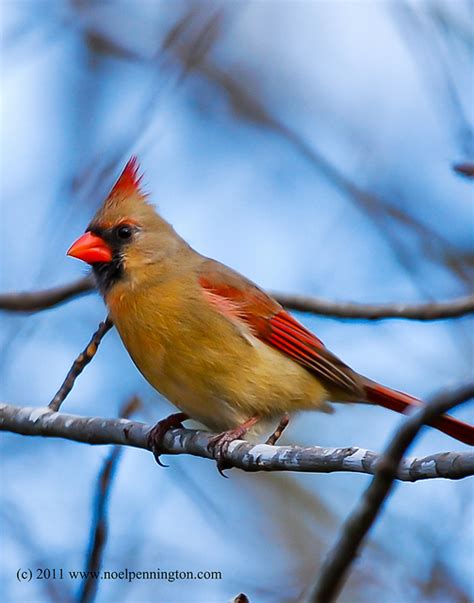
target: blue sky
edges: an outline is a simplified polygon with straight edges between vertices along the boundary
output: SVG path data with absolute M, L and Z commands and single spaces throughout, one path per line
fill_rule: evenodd
M 201 68 L 184 74 L 177 54 L 159 51 L 165 34 L 188 7 L 187 3 L 141 2 L 84 3 L 36 2 L 8 3 L 2 7 L 5 45 L 2 64 L 1 290 L 36 289 L 75 279 L 85 268 L 64 255 L 68 246 L 83 230 L 130 154 L 138 152 L 145 175 L 144 182 L 159 210 L 196 249 L 235 268 L 268 289 L 359 301 L 411 301 L 465 295 L 468 284 L 445 265 L 447 255 L 466 256 L 472 241 L 472 184 L 456 175 L 450 166 L 472 154 L 472 31 L 468 29 L 469 5 L 463 2 L 259 2 L 222 4 L 219 18 L 214 4 L 200 3 L 189 28 L 191 39 L 214 17 L 221 21 Z M 232 470 L 230 480 L 221 480 L 212 463 L 188 457 L 170 458 L 170 468 L 162 471 L 144 452 L 128 450 L 123 456 L 111 497 L 110 536 L 103 567 L 217 569 L 225 575 L 219 583 L 101 584 L 97 601 L 189 601 L 223 601 L 244 590 L 252 601 L 290 602 L 299 598 L 369 479 L 358 475 L 246 475 Z M 14 577 L 19 566 L 83 568 L 96 478 L 108 449 L 4 434 L 2 438 L 3 586 L 8 601 L 48 601 L 41 584 L 18 584 Z M 446 601 L 446 593 L 422 590 L 434 569 L 449 576 L 461 591 L 472 594 L 472 483 L 435 481 L 397 485 L 340 601 Z M 464 378 L 472 368 L 471 320 L 430 323 L 395 321 L 363 323 L 299 315 L 333 351 L 359 371 L 392 386 L 423 397 Z M 53 310 L 27 317 L 3 315 L 1 321 L 0 391 L 3 399 L 16 404 L 43 405 L 51 398 L 75 357 L 106 312 L 100 299 L 90 295 Z M 124 400 L 137 391 L 146 402 L 140 418 L 152 423 L 173 410 L 143 380 L 112 332 L 64 405 L 65 412 L 115 417 Z M 401 419 L 387 411 L 354 405 L 339 408 L 332 417 L 315 413 L 296 416 L 286 435 L 286 442 L 381 449 Z M 378 223 L 324 167 L 326 163 L 354 187 L 425 225 L 429 236 L 384 215 Z M 272 118 L 263 124 L 251 119 L 211 77 L 228 73 Z M 414 455 L 464 448 L 441 433 L 426 430 L 411 451 Z M 473 422 L 473 410 L 466 405 L 455 414 Z M 302 142 L 321 160 L 309 160 L 302 151 Z

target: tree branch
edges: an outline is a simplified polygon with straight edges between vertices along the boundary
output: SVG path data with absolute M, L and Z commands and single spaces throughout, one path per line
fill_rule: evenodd
M 48 407 L 19 407 L 7 404 L 0 404 L 0 430 L 31 436 L 57 437 L 90 444 L 106 444 L 125 445 L 149 450 L 147 440 L 151 425 L 123 419 L 105 419 L 98 417 L 83 417 L 51 411 Z M 235 467 L 249 472 L 264 471 L 289 471 L 323 473 L 340 472 L 350 472 L 374 474 L 380 457 L 377 453 L 356 447 L 334 448 L 287 446 L 274 446 L 238 440 L 230 444 L 225 459 Z M 474 453 L 444 452 L 421 458 L 405 458 L 398 469 L 397 478 L 402 481 L 415 481 L 434 478 L 460 479 L 474 474 Z M 175 429 L 165 435 L 163 445 L 166 454 L 186 454 L 211 459 L 215 458 L 208 449 L 211 433 L 186 429 Z
M 398 318 L 427 321 L 460 317 L 474 312 L 474 295 L 443 301 L 411 304 L 405 303 L 370 304 L 332 301 L 310 296 L 276 293 L 275 298 L 285 307 L 293 310 L 340 318 L 354 319 L 377 320 L 391 318 Z
M 54 288 L 30 292 L 8 293 L 0 294 L 0 310 L 16 312 L 35 312 L 51 308 L 91 291 L 95 288 L 95 284 L 91 275 L 70 283 Z
M 344 583 L 350 566 L 354 560 L 369 530 L 373 524 L 404 463 L 403 458 L 404 453 L 416 437 L 422 427 L 452 408 L 474 397 L 474 381 L 450 391 L 443 392 L 404 421 L 377 462 L 374 477 L 357 506 L 343 526 L 338 540 L 326 559 L 311 597 L 312 603 L 330 603 L 335 600 Z
M 466 162 L 464 163 L 460 163 L 453 165 L 453 167 L 454 171 L 461 175 L 466 177 L 469 178 L 474 178 L 474 163 L 472 162 Z
M 455 318 L 474 313 L 474 295 L 436 302 L 418 303 L 391 303 L 377 304 L 333 301 L 311 296 L 273 292 L 271 294 L 287 309 L 317 314 L 337 318 L 369 320 L 377 320 L 394 318 L 426 321 Z M 78 296 L 95 290 L 95 284 L 92 277 L 88 276 L 66 285 L 36 292 L 0 294 L 0 310 L 16 312 L 35 312 L 54 307 Z
M 106 317 L 105 321 L 101 322 L 97 330 L 93 335 L 90 341 L 82 353 L 76 359 L 59 389 L 51 401 L 48 406 L 50 410 L 55 411 L 59 410 L 63 402 L 72 389 L 77 378 L 94 357 L 102 340 L 105 335 L 112 327 L 113 323 L 109 317 Z
M 99 583 L 94 577 L 94 572 L 100 572 L 108 536 L 108 523 L 107 519 L 108 507 L 111 489 L 123 448 L 114 445 L 99 474 L 95 499 L 95 508 L 85 571 L 86 576 L 83 580 L 80 589 L 78 599 L 78 603 L 92 603 L 95 599 Z M 119 416 L 126 418 L 132 415 L 139 407 L 141 403 L 139 398 L 135 396 L 124 405 Z

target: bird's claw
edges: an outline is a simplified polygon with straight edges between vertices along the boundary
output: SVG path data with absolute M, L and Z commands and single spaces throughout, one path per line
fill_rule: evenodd
M 162 462 L 160 457 L 165 451 L 163 447 L 163 440 L 165 435 L 170 429 L 183 428 L 182 421 L 188 419 L 188 415 L 181 413 L 175 413 L 160 421 L 150 430 L 147 441 L 149 447 L 153 454 L 157 464 L 163 467 L 169 467 Z
M 238 439 L 241 439 L 245 434 L 247 430 L 242 427 L 238 427 L 238 428 L 220 433 L 210 438 L 208 445 L 208 449 L 215 458 L 218 471 L 223 477 L 228 478 L 228 476 L 224 474 L 224 470 L 232 468 L 233 465 L 226 458 L 230 443 Z
M 232 468 L 232 464 L 227 458 L 228 449 L 231 442 L 243 438 L 251 426 L 256 422 L 256 418 L 254 417 L 234 429 L 225 431 L 210 438 L 208 445 L 208 451 L 212 454 L 216 461 L 218 471 L 223 477 L 227 478 L 228 476 L 224 474 L 224 470 Z M 276 429 L 269 437 L 265 443 L 273 445 L 278 441 L 289 422 L 289 416 L 286 412 L 281 419 Z

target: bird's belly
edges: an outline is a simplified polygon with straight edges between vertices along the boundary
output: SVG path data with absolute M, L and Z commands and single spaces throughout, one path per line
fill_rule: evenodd
M 278 417 L 288 411 L 323 406 L 327 396 L 323 387 L 308 371 L 282 354 L 258 340 L 236 359 L 231 359 L 224 349 L 207 349 L 204 354 L 195 351 L 185 359 L 180 351 L 164 345 L 149 346 L 149 339 L 145 345 L 130 346 L 129 351 L 136 365 L 153 387 L 182 411 L 213 430 L 224 430 L 233 428 L 255 415 L 266 417 Z
M 228 430 L 256 415 L 264 418 L 279 417 L 287 411 L 324 407 L 327 396 L 324 387 L 312 374 L 288 357 L 251 335 L 243 336 L 230 324 L 220 322 L 204 325 L 197 320 L 192 323 L 186 321 L 182 315 L 174 320 L 179 322 L 179 336 L 167 337 L 167 333 L 176 328 L 170 324 L 170 307 L 168 313 L 156 312 L 153 328 L 140 321 L 130 305 L 129 312 L 121 313 L 120 318 L 111 314 L 124 344 L 137 367 L 151 385 L 176 406 L 191 417 L 213 430 Z

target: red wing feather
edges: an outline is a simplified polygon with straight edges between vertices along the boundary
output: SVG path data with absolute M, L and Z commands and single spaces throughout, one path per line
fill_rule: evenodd
M 209 302 L 230 319 L 248 327 L 254 336 L 288 356 L 311 372 L 339 394 L 339 399 L 367 401 L 401 413 L 422 403 L 415 398 L 375 383 L 355 373 L 327 349 L 321 341 L 288 313 L 273 299 L 251 282 L 232 270 L 212 260 L 205 260 L 199 282 Z M 431 423 L 434 427 L 455 438 L 470 445 L 474 444 L 474 427 L 464 423 L 448 415 L 444 415 Z
M 349 393 L 353 396 L 362 393 L 351 369 L 329 351 L 320 340 L 283 309 L 270 319 L 271 332 L 266 341 L 278 349 L 284 352 L 293 358 L 299 363 L 332 386 Z
M 234 320 L 245 323 L 257 338 L 290 357 L 328 384 L 332 388 L 348 393 L 351 397 L 358 396 L 363 400 L 364 394 L 352 370 L 335 356 L 327 350 L 321 341 L 288 313 L 274 300 L 255 285 L 237 273 L 209 259 L 206 263 L 206 269 L 200 276 L 199 281 L 209 301 L 222 313 Z
M 235 272 L 212 260 L 205 260 L 199 280 L 200 284 L 208 300 L 223 314 L 240 324 L 245 324 L 257 338 L 282 352 L 307 369 L 331 388 L 335 389 L 340 399 L 357 400 L 371 402 L 401 413 L 422 403 L 415 398 L 375 383 L 355 373 L 327 349 L 321 341 L 288 313 L 273 299 L 251 282 Z M 473 445 L 474 441 L 474 427 L 447 415 L 443 415 L 434 421 L 431 425 L 462 442 Z

